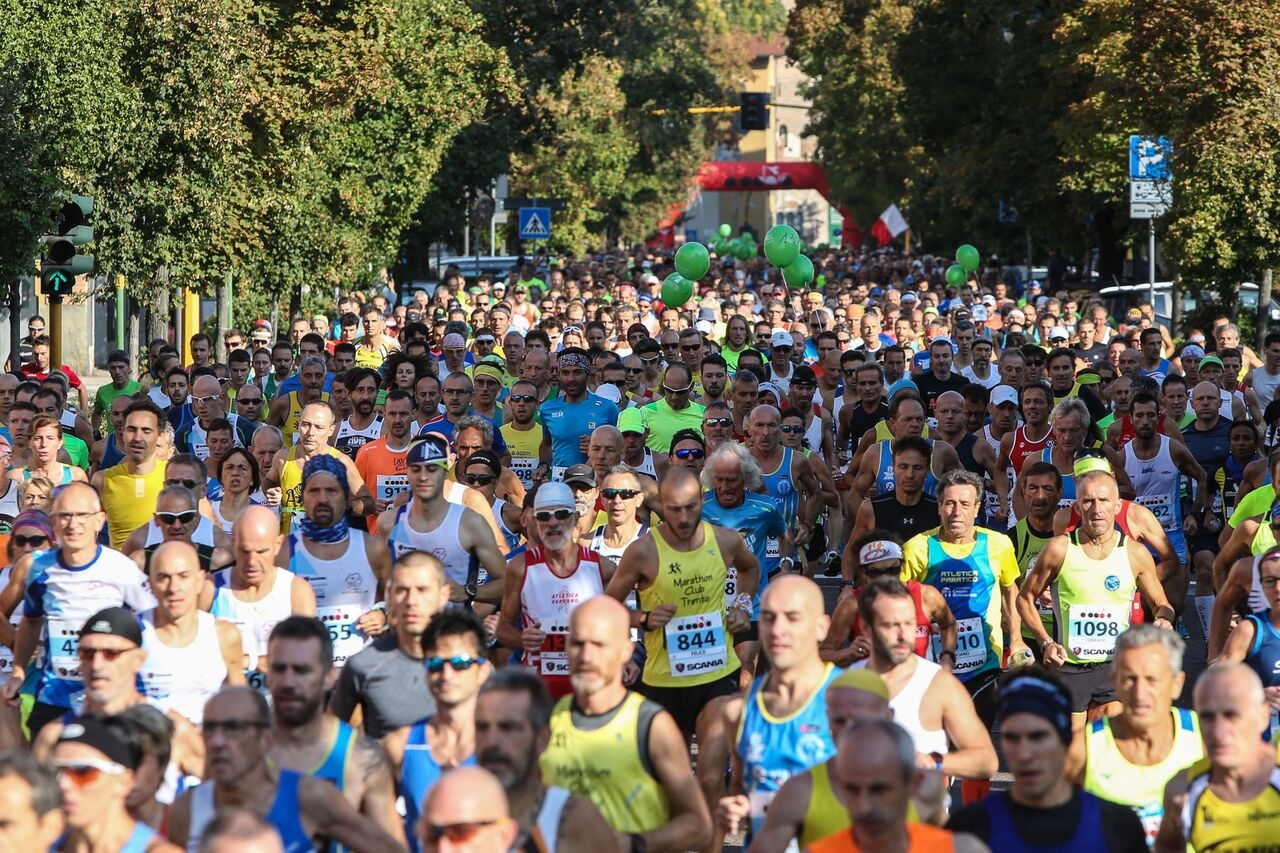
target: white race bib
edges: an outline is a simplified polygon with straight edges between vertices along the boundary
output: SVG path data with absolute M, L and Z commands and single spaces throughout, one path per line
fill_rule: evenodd
M 1128 625 L 1131 609 L 1131 605 L 1099 605 L 1084 604 L 1073 606 L 1069 610 L 1067 624 L 1067 648 L 1078 661 L 1103 662 L 1111 660 L 1114 656 L 1116 640 Z
M 722 614 L 717 611 L 673 618 L 664 628 L 671 673 L 674 677 L 693 677 L 708 672 L 722 669 L 728 665 L 728 653 Z
M 542 676 L 568 676 L 570 672 L 567 656 L 566 634 L 558 633 L 548 633 L 545 637 L 538 656 L 539 664 L 539 671 Z
M 80 677 L 78 650 L 80 629 L 83 623 L 77 623 L 49 617 L 47 624 L 50 654 L 50 669 L 54 677 L 77 681 Z
M 365 637 L 356 626 L 357 621 L 364 611 L 358 605 L 344 604 L 317 608 L 316 616 L 326 627 L 333 645 L 334 666 L 341 667 L 347 659 L 361 650 L 365 644 Z
M 971 617 L 957 621 L 957 645 L 953 673 L 958 675 L 979 670 L 986 664 L 988 656 L 985 623 L 980 617 Z
M 1150 510 L 1165 530 L 1170 530 L 1174 527 L 1173 495 L 1161 495 L 1139 496 L 1135 502 Z
M 375 477 L 375 497 L 390 502 L 400 493 L 409 490 L 407 474 L 380 475 Z

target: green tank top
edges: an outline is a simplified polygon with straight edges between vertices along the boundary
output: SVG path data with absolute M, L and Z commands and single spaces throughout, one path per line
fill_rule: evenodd
M 1104 663 L 1113 660 L 1116 638 L 1130 626 L 1132 602 L 1137 588 L 1125 546 L 1126 536 L 1117 530 L 1117 541 L 1110 554 L 1100 560 L 1087 556 L 1080 545 L 1078 529 L 1070 534 L 1066 553 L 1054 587 L 1053 597 L 1057 628 L 1056 640 L 1065 648 L 1067 662 L 1074 664 Z
M 1264 516 L 1259 522 L 1259 527 L 1250 543 L 1251 553 L 1256 556 L 1263 553 L 1268 550 L 1276 544 L 1275 537 L 1270 525 L 1268 517 Z
M 652 530 L 658 556 L 658 569 L 653 585 L 639 593 L 642 611 L 650 611 L 660 604 L 677 604 L 676 614 L 663 628 L 647 631 L 644 636 L 647 656 L 643 678 L 645 684 L 658 687 L 680 687 L 706 684 L 735 672 L 741 667 L 725 628 L 727 608 L 724 594 L 728 571 L 710 523 L 702 522 L 703 546 L 688 552 L 675 550 L 666 540 L 661 527 Z
M 1040 535 L 1030 527 L 1028 519 L 1024 518 L 1019 521 L 1013 530 L 1013 536 L 1015 555 L 1019 568 L 1019 586 L 1034 568 L 1040 553 L 1052 537 L 1052 531 L 1046 536 Z M 1051 637 L 1056 635 L 1054 612 L 1052 608 L 1036 604 L 1046 633 Z M 1030 639 L 1034 639 L 1034 635 L 1024 624 L 1022 632 L 1023 636 Z

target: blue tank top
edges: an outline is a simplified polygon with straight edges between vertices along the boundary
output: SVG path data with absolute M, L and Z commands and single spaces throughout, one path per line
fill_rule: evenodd
M 1264 687 L 1280 686 L 1280 635 L 1271 623 L 1270 609 L 1251 614 L 1247 618 L 1254 623 L 1255 638 L 1244 662 L 1258 674 Z
M 1073 474 L 1062 474 L 1062 493 L 1058 504 L 1058 508 L 1067 507 L 1073 505 L 1076 499 L 1076 483 Z M 1040 461 L 1053 464 L 1052 454 L 1053 448 L 1047 447 L 1034 456 L 1033 461 Z
M 772 498 L 788 529 L 791 529 L 798 519 L 799 511 L 799 495 L 792 480 L 793 452 L 791 448 L 784 448 L 781 462 L 772 473 L 764 473 L 762 478 L 767 494 Z M 769 558 L 761 568 L 762 583 L 759 591 L 763 591 L 763 580 L 768 573 L 777 571 L 780 567 L 780 538 L 769 536 L 766 542 L 766 548 Z
M 940 591 L 961 627 L 959 657 L 953 672 L 962 683 L 988 671 L 1001 669 L 1001 660 L 994 641 L 1000 638 L 999 616 L 994 604 L 1000 596 L 999 584 L 990 560 L 989 536 L 1000 535 L 979 529 L 969 555 L 955 558 L 946 552 L 937 536 L 927 536 L 928 572 L 924 581 Z M 979 649 L 985 649 L 985 660 L 981 657 Z M 972 628 L 980 628 L 981 638 Z
M 744 703 L 744 709 L 736 740 L 736 748 L 744 764 L 743 778 L 750 804 L 751 833 L 760 832 L 769 803 L 788 779 L 826 761 L 836 753 L 827 717 L 826 692 L 830 682 L 842 671 L 828 663 L 823 680 L 803 707 L 786 718 L 772 718 L 765 709 L 759 695 L 769 676 L 754 680 Z
M 425 796 L 442 774 L 443 769 L 431 753 L 426 728 L 429 718 L 413 725 L 406 741 L 399 782 L 399 792 L 404 799 L 405 809 L 405 829 L 411 853 L 419 853 L 420 845 L 416 836 L 416 827 Z M 473 754 L 463 762 L 461 766 L 474 766 L 477 762 Z
M 354 728 L 339 720 L 335 737 L 330 750 L 323 761 L 307 775 L 328 781 L 345 794 L 345 772 L 355 744 Z M 331 853 L 341 853 L 348 849 L 336 843 L 328 845 Z
M 991 792 L 983 801 L 989 820 L 989 835 L 986 841 L 991 850 L 1003 853 L 1019 853 L 1024 850 L 1030 853 L 1075 853 L 1079 851 L 1100 851 L 1106 849 L 1106 840 L 1102 831 L 1100 798 L 1083 791 L 1078 792 L 1082 802 L 1081 816 L 1074 835 L 1069 839 L 1057 845 L 1034 844 L 1028 843 L 1018 834 L 1008 807 L 1008 792 Z
M 156 831 L 142 822 L 138 822 L 130 835 L 119 849 L 119 853 L 144 853 L 157 835 Z
M 302 824 L 299 797 L 299 785 L 304 775 L 288 770 L 280 770 L 276 796 L 265 819 L 279 832 L 283 850 L 314 850 L 314 844 Z
M 738 532 L 759 563 L 761 572 L 752 608 L 752 621 L 758 621 L 760 596 L 766 589 L 770 575 L 780 570 L 780 556 L 778 538 L 786 529 L 786 525 L 773 500 L 768 497 L 746 491 L 742 504 L 728 509 L 720 505 L 713 489 L 705 494 L 703 506 L 703 519 L 711 523 Z M 736 598 L 736 570 L 730 583 L 735 585 L 733 590 L 726 589 L 726 598 Z
M 894 473 L 891 447 L 893 440 L 879 442 L 879 455 L 875 485 L 875 493 L 869 497 L 893 494 L 895 489 L 896 478 Z M 922 491 L 922 493 L 931 496 L 936 496 L 938 481 L 933 471 L 931 459 Z M 932 448 L 934 440 L 926 439 Z
M 114 434 L 107 434 L 104 446 L 102 460 L 99 466 L 100 471 L 114 466 L 124 460 L 124 453 L 116 446 L 116 438 Z

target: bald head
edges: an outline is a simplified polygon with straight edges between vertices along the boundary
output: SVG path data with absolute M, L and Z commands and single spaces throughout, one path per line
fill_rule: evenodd
M 216 376 L 208 375 L 202 375 L 195 380 L 191 387 L 191 393 L 193 397 L 203 397 L 220 395 L 222 391 L 221 385 Z
M 263 726 L 269 726 L 271 721 L 270 707 L 263 695 L 246 686 L 230 686 L 222 688 L 206 702 L 204 716 L 206 720 L 212 719 L 221 721 L 230 719 L 255 721 Z
M 608 595 L 598 595 L 584 602 L 572 611 L 570 618 L 570 631 L 575 632 L 583 629 L 589 625 L 606 631 L 609 635 L 625 639 L 629 643 L 630 631 L 630 611 L 621 603 Z
M 622 433 L 614 425 L 605 424 L 596 428 L 591 434 L 590 440 L 593 444 L 599 440 L 606 440 L 613 443 L 621 444 L 622 440 Z
M 660 497 L 664 500 L 683 500 L 693 493 L 701 494 L 701 487 L 696 473 L 686 467 L 671 467 L 661 480 L 660 485 Z
M 1225 697 L 1238 698 L 1247 704 L 1259 706 L 1266 704 L 1265 690 L 1257 674 L 1252 668 L 1241 662 L 1220 662 L 1204 671 L 1196 683 L 1194 691 L 1194 701 L 1197 711 L 1208 707 L 1213 699 Z
M 62 487 L 54 501 L 53 508 L 55 512 L 64 511 L 70 511 L 81 512 L 86 511 L 97 512 L 102 510 L 100 497 L 97 491 L 86 482 L 73 482 Z
M 956 391 L 946 391 L 937 398 L 934 405 L 945 402 L 951 404 L 963 406 L 964 399 L 963 395 Z
M 456 768 L 445 771 L 438 781 L 429 791 L 423 803 L 419 837 L 423 838 L 429 827 L 456 824 L 475 824 L 481 827 L 465 846 L 453 849 L 464 849 L 472 853 L 506 853 L 518 832 L 518 824 L 509 818 L 509 807 L 505 791 L 497 777 L 485 769 L 473 766 Z
M 824 597 L 820 588 L 813 580 L 799 574 L 785 574 L 770 582 L 761 599 L 761 608 L 779 612 L 798 611 L 817 617 L 825 613 Z
M 775 422 L 780 421 L 780 415 L 779 411 L 775 406 L 768 404 L 761 404 L 754 408 L 748 418 L 748 425 L 750 426 L 762 423 Z
M 174 573 L 179 572 L 201 572 L 198 554 L 193 545 L 185 541 L 179 540 L 170 540 L 159 545 L 153 552 L 147 571 L 153 575 L 159 571 Z

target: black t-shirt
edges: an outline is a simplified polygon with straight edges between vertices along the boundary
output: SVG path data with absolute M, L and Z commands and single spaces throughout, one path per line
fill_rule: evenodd
M 938 527 L 941 522 L 936 498 L 922 494 L 919 502 L 912 506 L 907 506 L 899 502 L 895 494 L 879 495 L 871 499 L 874 522 L 876 528 L 895 532 L 905 541 L 917 534 Z
M 931 370 L 927 370 L 920 374 L 911 377 L 918 389 L 925 404 L 927 416 L 932 416 L 936 399 L 942 394 L 948 391 L 961 391 L 970 384 L 969 380 L 954 371 L 947 380 L 939 380 Z
M 1108 347 L 1099 342 L 1095 342 L 1093 345 L 1087 348 L 1074 348 L 1073 351 L 1076 358 L 1085 362 L 1089 366 L 1095 366 L 1106 358 Z
M 851 404 L 847 403 L 841 408 L 842 416 L 847 409 L 850 413 L 849 420 L 849 433 L 855 447 L 866 431 L 873 428 L 888 416 L 888 405 L 882 401 L 872 413 L 868 414 L 859 400 Z
M 1025 844 L 1025 850 L 1056 847 L 1069 841 L 1075 834 L 1082 815 L 1081 789 L 1075 787 L 1071 800 L 1062 806 L 1050 809 L 1036 809 L 1020 805 L 1010 796 L 1005 799 L 1016 833 Z M 1108 801 L 1101 800 L 1101 828 L 1106 853 L 1148 853 L 1142 824 L 1131 808 Z M 989 816 L 984 802 L 978 802 L 953 813 L 946 826 L 948 830 L 971 834 L 988 843 L 991 833 Z

